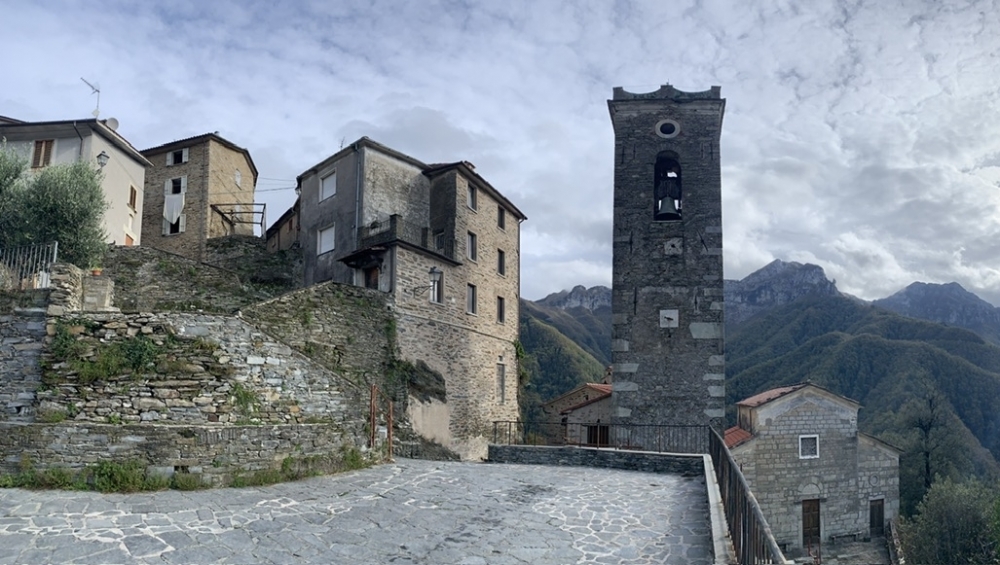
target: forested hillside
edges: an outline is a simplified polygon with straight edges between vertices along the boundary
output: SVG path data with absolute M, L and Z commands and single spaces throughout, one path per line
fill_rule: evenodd
M 730 408 L 740 399 L 773 387 L 809 381 L 860 402 L 859 428 L 906 450 L 901 462 L 901 496 L 905 512 L 911 512 L 935 476 L 995 475 L 996 461 L 1000 448 L 1000 349 L 969 331 L 905 317 L 843 297 L 811 296 L 759 315 L 727 338 L 727 398 Z

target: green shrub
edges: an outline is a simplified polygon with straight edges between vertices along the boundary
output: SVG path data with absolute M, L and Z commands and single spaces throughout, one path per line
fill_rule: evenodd
M 185 491 L 198 490 L 208 488 L 209 485 L 204 482 L 202 475 L 198 474 L 184 473 L 174 473 L 171 483 L 172 487 L 178 490 Z
M 89 471 L 90 479 L 95 489 L 103 493 L 116 492 L 135 492 L 143 490 L 145 482 L 145 466 L 139 461 L 133 460 L 123 462 L 101 461 Z

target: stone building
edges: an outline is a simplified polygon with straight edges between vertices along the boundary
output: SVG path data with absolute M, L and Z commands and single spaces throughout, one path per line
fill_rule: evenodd
M 613 383 L 614 423 L 722 427 L 724 414 L 723 285 L 720 149 L 720 138 L 725 102 L 718 86 L 703 92 L 687 93 L 667 85 L 652 93 L 634 94 L 617 87 L 608 103 L 615 134 L 613 274 Z
M 603 444 L 607 444 L 607 432 L 611 419 L 611 403 L 612 385 L 605 383 L 585 383 L 562 395 L 541 405 L 541 409 L 544 419 L 544 426 L 540 431 L 549 442 L 559 444 L 563 443 L 576 444 L 598 444 L 597 438 L 604 438 Z
M 144 208 L 143 189 L 150 162 L 123 137 L 117 132 L 118 122 L 113 118 L 106 120 L 91 119 L 39 122 L 24 122 L 10 118 L 1 118 L 0 123 L 0 138 L 5 139 L 7 147 L 27 159 L 33 171 L 41 170 L 49 165 L 82 161 L 93 163 L 103 174 L 101 185 L 109 207 L 104 213 L 103 226 L 108 242 L 119 245 L 139 245 L 141 240 Z
M 254 235 L 254 225 L 264 225 L 263 206 L 254 204 L 254 194 L 258 173 L 249 152 L 214 133 L 209 133 L 144 150 L 142 154 L 152 163 L 145 177 L 142 244 L 197 260 L 205 259 L 207 239 L 230 235 Z
M 279 219 L 272 224 L 265 232 L 266 246 L 267 251 L 274 253 L 275 252 L 288 249 L 299 242 L 299 213 L 300 201 L 298 198 L 291 208 L 285 211 Z
M 424 363 L 442 376 L 445 386 L 444 400 L 410 398 L 408 409 L 415 430 L 469 459 L 484 457 L 494 421 L 518 419 L 516 342 L 518 338 L 519 296 L 519 229 L 525 215 L 465 161 L 431 166 L 364 137 L 307 170 L 296 179 L 300 195 L 297 217 L 300 244 L 304 258 L 304 285 L 330 280 L 381 290 L 392 295 L 395 306 L 397 342 L 401 358 Z
M 805 383 L 766 391 L 738 403 L 738 425 L 726 430 L 725 440 L 757 499 L 779 545 L 793 552 L 843 538 L 868 539 L 884 535 L 886 522 L 899 515 L 899 449 L 857 430 L 858 403 L 812 384 Z

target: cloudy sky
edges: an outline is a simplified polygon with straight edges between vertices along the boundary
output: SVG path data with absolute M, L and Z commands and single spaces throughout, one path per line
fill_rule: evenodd
M 958 283 L 1000 305 L 1000 0 L 869 0 L 431 1 L 227 1 L 109 2 L 0 0 L 0 24 L 7 49 L 0 65 L 0 114 L 26 120 L 88 118 L 97 101 L 81 77 L 101 87 L 101 117 L 118 117 L 121 133 L 140 149 L 213 131 L 250 150 L 260 172 L 258 200 L 266 203 L 272 221 L 294 201 L 294 177 L 351 141 L 365 135 L 426 162 L 467 160 L 530 217 L 522 227 L 522 295 L 532 300 L 575 285 L 610 285 L 613 139 L 606 103 L 615 85 L 634 92 L 652 91 L 665 82 L 691 92 L 719 84 L 727 103 L 722 142 L 726 278 L 741 278 L 776 258 L 820 264 L 843 291 L 868 299 L 886 296 L 913 281 Z

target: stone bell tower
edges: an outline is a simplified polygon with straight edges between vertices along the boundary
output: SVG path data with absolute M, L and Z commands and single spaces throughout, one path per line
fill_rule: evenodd
M 718 86 L 696 93 L 681 92 L 668 84 L 651 93 L 634 94 L 617 87 L 608 103 L 615 134 L 613 285 L 613 422 L 619 424 L 710 425 L 721 430 L 724 416 L 724 321 L 721 197 L 720 136 L 725 105 Z

